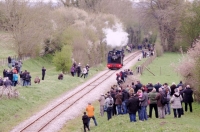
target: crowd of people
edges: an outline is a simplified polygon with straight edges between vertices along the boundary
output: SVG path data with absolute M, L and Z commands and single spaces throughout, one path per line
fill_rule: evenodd
M 89 68 L 90 68 L 88 64 L 86 66 L 81 69 L 81 63 L 80 63 L 77 65 L 75 61 L 71 67 L 71 71 L 70 69 L 71 74 L 73 77 L 77 75 L 77 77 L 81 77 L 82 79 L 82 77 L 86 78 L 88 76 L 89 72 Z
M 126 81 L 128 75 L 133 75 L 133 71 L 129 69 L 125 69 L 124 71 L 120 71 L 120 72 L 116 74 L 116 80 L 118 85 L 120 85 Z
M 136 114 L 138 111 L 138 116 L 140 121 L 144 121 L 149 119 L 147 118 L 152 118 L 152 110 L 154 109 L 156 118 L 164 119 L 167 114 L 171 115 L 171 107 L 173 110 L 174 118 L 181 118 L 181 115 L 184 115 L 184 111 L 182 105 L 183 101 L 185 104 L 185 111 L 188 111 L 188 104 L 190 108 L 190 112 L 192 112 L 193 92 L 189 85 L 188 84 L 185 88 L 184 86 L 182 82 L 181 82 L 177 85 L 176 86 L 174 82 L 170 87 L 167 83 L 162 84 L 158 83 L 154 85 L 151 83 L 146 84 L 148 85 L 142 85 L 140 81 L 136 81 L 138 82 L 134 85 L 134 83 L 133 83 L 124 88 L 120 85 L 116 85 L 112 86 L 110 91 L 105 95 L 102 94 L 99 100 L 100 102 L 100 113 L 102 117 L 105 110 L 106 108 L 108 119 L 108 120 L 112 118 L 113 115 L 117 115 L 130 113 L 129 114 L 131 123 L 132 122 L 136 122 Z M 147 114 L 147 106 L 149 106 L 149 114 Z
M 192 106 L 193 98 L 193 91 L 190 87 L 190 85 L 184 85 L 181 80 L 177 86 L 174 81 L 170 87 L 167 83 L 161 84 L 159 82 L 155 84 L 149 83 L 147 85 L 143 85 L 140 81 L 136 81 L 136 85 L 133 81 L 131 85 L 124 86 L 123 88 L 122 84 L 114 85 L 111 88 L 106 94 L 101 94 L 99 99 L 100 107 L 100 115 L 103 116 L 106 111 L 107 113 L 107 119 L 110 120 L 112 116 L 119 115 L 124 115 L 129 114 L 130 122 L 135 122 L 139 120 L 141 122 L 146 121 L 150 118 L 152 118 L 152 111 L 154 110 L 155 114 L 155 118 L 164 119 L 166 115 L 171 115 L 171 109 L 173 110 L 173 114 L 174 118 L 181 118 L 181 116 L 185 114 L 183 113 L 188 111 L 188 104 L 189 106 L 189 112 L 193 112 Z M 94 115 L 94 107 L 89 103 L 86 109 L 87 113 L 84 114 L 84 117 L 87 117 L 89 121 L 91 117 L 94 121 L 95 125 L 98 125 Z M 89 131 L 89 122 L 85 121 L 87 120 L 83 118 L 83 122 L 87 123 L 87 125 L 84 125 L 84 130 L 85 132 L 87 127 Z M 136 115 L 138 112 L 138 119 L 136 119 Z M 147 112 L 147 107 L 149 107 L 148 115 Z M 185 108 L 183 108 L 183 103 L 185 104 Z

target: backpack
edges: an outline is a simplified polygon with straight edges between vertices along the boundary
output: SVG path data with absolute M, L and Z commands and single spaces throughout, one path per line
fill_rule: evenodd
M 169 100 L 165 94 L 161 94 L 161 104 L 164 105 L 168 103 L 169 101 Z
M 108 105 L 110 107 L 112 107 L 114 102 L 112 98 L 110 98 Z

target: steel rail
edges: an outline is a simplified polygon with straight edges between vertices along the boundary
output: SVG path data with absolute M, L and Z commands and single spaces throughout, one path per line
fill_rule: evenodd
M 69 106 L 65 108 L 55 116 L 42 127 L 40 128 L 38 132 L 41 131 L 49 124 L 60 115 L 65 111 L 71 107 L 72 105 L 78 101 L 87 94 L 93 90 L 99 85 L 116 72 L 116 71 L 109 70 L 107 71 L 102 75 L 100 76 L 90 83 L 82 88 L 82 89 L 76 92 L 62 101 L 58 103 L 58 104 L 54 106 L 46 112 L 40 116 L 36 119 L 21 130 L 19 131 L 22 132 L 24 131 L 31 126 L 39 120 L 50 112 L 58 107 L 64 103 L 68 100 L 70 99 L 77 94 L 84 90 L 89 86 L 93 86 L 94 85 L 90 85 L 92 84 L 96 81 L 100 79 L 103 76 L 109 73 L 110 72 L 112 73 L 104 79 L 99 83 L 95 85 L 93 88 L 86 92 L 86 94 L 84 94 L 76 100 L 72 102 Z M 125 63 L 126 64 L 130 62 L 127 60 L 132 60 L 134 58 L 140 53 L 142 52 L 138 51 L 136 52 L 132 55 L 131 55 L 123 61 L 127 61 L 129 62 Z

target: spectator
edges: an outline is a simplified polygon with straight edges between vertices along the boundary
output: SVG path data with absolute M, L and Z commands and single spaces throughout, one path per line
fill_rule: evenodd
M 25 78 L 25 86 L 31 85 L 31 77 L 30 72 L 27 72 Z
M 180 82 L 177 86 L 177 88 L 180 86 L 182 86 L 183 88 L 183 84 L 181 80 Z
M 187 107 L 189 103 L 190 112 L 192 112 L 192 105 L 193 99 L 192 94 L 193 96 L 193 91 L 190 87 L 190 85 L 187 85 L 185 90 L 183 91 L 184 97 L 185 106 L 185 110 L 187 113 Z
M 138 90 L 142 88 L 142 83 L 141 85 L 140 81 L 137 81 L 137 85 L 136 83 L 134 91 L 136 94 Z
M 12 66 L 11 60 L 12 62 L 12 60 L 10 56 L 8 58 L 8 67 L 11 68 Z
M 34 83 L 38 83 L 39 85 L 40 81 L 40 78 L 38 76 L 34 79 Z
M 127 102 L 127 106 L 129 114 L 130 120 L 130 122 L 136 122 L 136 112 L 138 111 L 139 107 L 139 99 L 135 93 L 132 97 L 131 95 L 131 97 Z
M 11 59 L 11 63 L 12 67 L 15 67 L 15 59 L 13 59 L 15 58 Z
M 86 132 L 86 128 L 87 128 L 89 132 L 90 130 L 88 124 L 89 118 L 86 114 L 86 112 L 84 112 L 84 116 L 83 114 L 82 119 L 84 127 L 84 132 Z
M 42 69 L 42 79 L 43 81 L 45 76 L 46 70 L 43 66 Z
M 171 106 L 173 109 L 174 114 L 174 118 L 177 118 L 177 111 L 178 113 L 178 118 L 181 118 L 181 110 L 182 106 L 181 105 L 181 101 L 183 100 L 181 95 L 178 90 L 179 89 L 175 89 L 175 92 L 172 97 L 170 101 L 171 105 Z
M 154 86 L 156 90 L 156 92 L 159 92 L 159 88 L 163 87 L 162 86 L 159 82 L 158 83 L 154 85 Z
M 98 101 L 100 102 L 100 115 L 103 116 L 104 114 L 104 108 L 105 98 L 104 94 L 101 94 L 101 95 Z
M 182 86 L 178 86 L 180 87 L 178 88 L 179 90 L 180 95 L 181 93 L 182 98 L 184 98 L 183 94 L 183 90 L 184 91 Z M 183 105 L 182 107 L 183 99 L 181 102 L 182 109 L 181 107 L 181 115 L 184 115 Z
M 114 87 L 112 88 L 110 94 L 111 92 L 111 97 L 113 98 L 114 102 L 115 102 L 116 100 L 115 95 L 116 97 L 116 89 Z M 112 116 L 117 115 L 116 106 L 116 104 L 114 103 L 113 106 L 112 115 L 114 115 Z
M 107 108 L 107 117 L 109 121 L 112 117 L 112 114 L 114 101 L 111 95 L 109 94 L 108 93 L 108 98 L 106 98 L 105 103 L 105 104 Z
M 7 77 L 7 72 L 5 68 L 3 71 L 3 78 Z
M 177 87 L 174 82 L 173 82 L 171 86 L 170 85 L 171 93 L 170 95 L 173 96 L 175 92 L 175 90 Z
M 21 59 L 18 64 L 19 68 L 19 71 L 18 72 L 20 73 L 22 69 L 22 65 L 23 63 Z
M 119 90 L 115 97 L 116 98 L 115 105 L 116 103 L 117 111 L 118 115 L 122 114 L 122 95 L 121 90 Z
M 4 86 L 7 88 L 12 86 L 12 81 L 8 79 L 10 78 L 6 77 L 6 79 L 4 83 Z
M 23 73 L 22 77 L 23 79 L 23 86 L 26 86 L 27 82 L 26 84 L 26 76 L 28 72 L 27 71 L 26 69 Z
M 95 110 L 93 106 L 92 107 L 91 103 L 88 103 L 88 105 L 86 109 L 88 117 L 89 117 L 88 125 L 89 127 L 90 119 L 92 118 L 94 122 L 95 126 L 97 126 L 97 124 L 94 114 L 94 110 Z
M 150 101 L 149 108 L 149 118 L 152 118 L 152 109 L 154 109 L 156 118 L 158 118 L 158 114 L 157 101 L 156 99 L 157 93 L 155 88 L 153 88 L 153 89 L 148 95 Z
M 123 110 L 123 114 L 127 114 L 127 108 L 126 104 L 130 96 L 128 92 L 130 90 L 126 89 L 128 90 L 124 89 L 122 95 L 122 102 L 123 100 L 122 104 Z
M 13 75 L 13 86 L 15 87 L 17 84 L 18 80 L 18 76 L 15 72 Z
M 77 73 L 77 77 L 80 77 L 81 69 L 81 64 L 79 63 L 76 69 Z
M 58 80 L 63 80 L 63 73 L 61 72 L 58 76 Z
M 147 87 L 146 85 L 148 91 L 147 92 L 147 93 L 151 92 L 153 88 L 153 84 L 152 83 L 148 83 Z
M 84 67 L 82 71 L 81 79 L 82 77 L 83 75 L 85 79 L 87 73 L 87 69 Z
M 139 100 L 141 104 L 140 118 L 141 121 L 147 120 L 147 113 L 146 109 L 148 105 L 148 96 L 147 92 L 143 89 L 142 88 L 143 95 L 142 93 L 142 97 L 139 97 Z
M 75 67 L 73 65 L 70 70 L 72 76 L 74 77 L 75 69 Z
M 86 78 L 89 74 L 89 69 L 90 67 L 88 63 L 86 66 L 87 71 L 86 76 Z
M 165 103 L 165 114 L 169 114 L 170 115 L 171 114 L 170 101 L 170 93 L 168 88 L 167 87 L 164 91 L 164 93 L 166 96 L 168 101 L 166 105 Z
M 165 117 L 165 104 L 164 106 L 161 102 L 161 100 L 164 95 L 162 88 L 159 88 L 159 92 L 156 97 L 158 109 L 159 118 L 162 119 L 166 118 Z

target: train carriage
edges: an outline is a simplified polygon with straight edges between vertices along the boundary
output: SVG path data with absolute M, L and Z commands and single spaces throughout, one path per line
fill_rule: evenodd
M 123 63 L 124 53 L 123 51 L 117 50 L 114 49 L 114 50 L 108 52 L 107 67 L 110 69 L 119 69 L 123 67 Z

